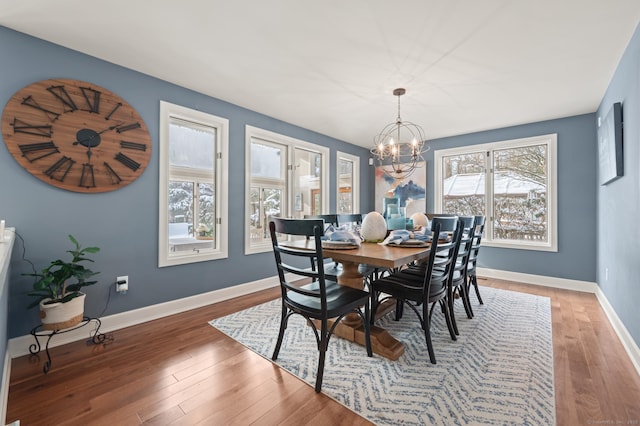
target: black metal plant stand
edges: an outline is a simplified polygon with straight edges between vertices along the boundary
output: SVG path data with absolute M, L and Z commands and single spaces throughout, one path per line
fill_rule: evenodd
M 106 335 L 99 333 L 101 322 L 99 318 L 84 317 L 78 325 L 68 328 L 60 330 L 39 330 L 42 326 L 42 324 L 32 329 L 30 333 L 35 339 L 36 343 L 29 346 L 29 350 L 32 355 L 37 355 L 41 350 L 41 346 L 38 337 L 45 337 L 46 341 L 45 350 L 47 355 L 47 359 L 43 366 L 43 373 L 48 373 L 52 365 L 51 356 L 49 350 L 49 343 L 53 336 L 73 331 L 94 322 L 96 323 L 96 327 L 88 342 L 95 344 L 93 345 L 104 343 Z

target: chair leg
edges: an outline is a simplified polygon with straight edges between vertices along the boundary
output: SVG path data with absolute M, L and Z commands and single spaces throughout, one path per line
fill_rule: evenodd
M 325 359 L 328 341 L 328 329 L 327 320 L 323 318 L 321 328 L 321 338 L 319 348 L 319 354 L 317 374 L 315 388 L 315 392 L 318 393 L 321 391 L 322 384 Z
M 447 304 L 453 330 L 455 335 L 459 335 L 459 331 L 458 330 L 454 312 L 454 306 L 455 298 L 453 297 L 453 293 L 451 293 L 447 298 L 448 303 Z
M 373 356 L 372 351 L 370 331 L 370 327 L 369 320 L 371 313 L 368 305 L 365 305 L 365 317 L 363 320 L 363 326 L 365 334 L 365 341 L 367 353 L 368 358 Z
M 395 319 L 395 321 L 399 321 L 402 318 L 403 314 L 403 310 L 404 306 L 402 301 L 400 300 L 396 300 Z
M 476 294 L 480 304 L 484 304 L 479 292 L 479 289 L 477 281 L 477 277 L 475 274 L 471 276 L 472 282 L 475 289 Z
M 460 295 L 463 303 L 464 308 L 468 318 L 471 319 L 473 318 L 473 312 L 471 308 L 468 292 L 465 284 L 462 284 L 459 288 Z
M 377 298 L 379 294 L 372 289 L 371 288 L 370 297 L 370 310 L 369 325 L 373 325 L 375 321 L 375 317 L 377 310 L 378 302 Z
M 274 351 L 272 355 L 272 360 L 276 360 L 278 356 L 281 346 L 283 340 L 284 332 L 286 328 L 287 318 L 287 311 L 288 311 L 286 307 L 283 302 L 282 307 L 281 315 L 280 328 L 279 333 Z
M 448 302 L 442 299 L 438 302 L 440 302 L 444 314 L 448 329 L 450 333 L 450 336 L 452 340 L 456 341 L 457 339 L 453 326 L 450 315 L 449 311 Z
M 465 286 L 465 293 L 467 300 L 469 311 L 470 312 L 472 317 L 474 316 L 474 315 L 470 299 L 471 275 L 465 281 L 464 288 Z
M 426 342 L 430 360 L 431 364 L 436 364 L 436 359 L 434 351 L 430 334 L 430 322 L 431 312 L 433 312 L 433 305 L 429 313 L 429 303 L 423 303 L 423 322 L 422 326 L 424 330 Z

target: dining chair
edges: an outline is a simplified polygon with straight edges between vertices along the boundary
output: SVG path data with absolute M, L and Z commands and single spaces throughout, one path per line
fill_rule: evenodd
M 458 216 L 462 230 L 459 236 L 460 240 L 455 263 L 453 265 L 447 288 L 447 302 L 452 325 L 455 335 L 459 335 L 455 313 L 454 305 L 456 298 L 461 297 L 466 314 L 469 319 L 473 318 L 469 300 L 466 291 L 466 272 L 471 251 L 471 245 L 473 241 L 474 220 L 474 216 Z M 442 269 L 441 263 L 446 265 L 448 253 L 436 253 L 434 269 Z M 412 263 L 406 270 L 407 273 L 412 273 L 416 275 L 421 275 L 421 269 Z M 432 219 L 438 217 L 454 217 L 454 215 L 449 214 L 445 216 L 434 215 Z
M 459 335 L 455 316 L 454 305 L 457 295 L 462 300 L 466 315 L 469 319 L 473 318 L 466 286 L 467 280 L 467 270 L 472 248 L 475 216 L 459 216 L 460 224 L 462 227 L 462 233 L 460 239 L 460 243 L 455 264 L 454 264 L 449 288 L 448 303 L 453 327 L 456 335 Z
M 338 226 L 338 215 L 336 214 L 323 214 L 315 215 L 305 214 L 303 219 L 320 219 L 324 220 L 325 224 L 325 228 L 323 229 L 323 233 L 325 232 L 329 225 L 336 227 Z
M 337 217 L 337 221 L 340 227 L 344 224 L 352 224 L 361 225 L 363 219 L 363 215 L 359 213 L 356 213 L 352 214 L 338 214 Z
M 388 271 L 388 269 L 366 264 L 360 264 L 358 268 L 359 273 L 364 277 L 364 282 L 367 286 L 371 280 L 379 278 L 382 274 Z M 361 226 L 364 216 L 360 213 L 354 213 L 352 214 L 338 214 L 337 216 L 338 226 L 349 225 Z
M 474 233 L 466 274 L 466 295 L 469 297 L 471 285 L 473 285 L 479 304 L 484 304 L 479 291 L 476 272 L 478 256 L 485 225 L 485 216 L 481 215 L 476 215 L 474 218 Z M 469 309 L 473 317 L 473 311 L 469 298 L 468 303 Z
M 280 285 L 282 306 L 279 332 L 272 359 L 277 360 L 289 318 L 297 313 L 306 319 L 314 333 L 319 353 L 315 389 L 316 393 L 321 391 L 326 353 L 330 338 L 336 326 L 345 315 L 355 313 L 363 320 L 367 355 L 371 357 L 369 293 L 363 290 L 341 285 L 334 281 L 327 280 L 324 271 L 323 254 L 321 241 L 324 234 L 324 220 L 272 218 L 269 224 L 270 233 Z M 285 239 L 294 236 L 303 236 L 313 240 L 313 250 L 306 250 L 287 247 Z M 294 266 L 310 259 L 317 265 L 316 271 Z M 297 279 L 312 278 L 312 283 L 300 286 L 296 284 Z M 329 319 L 334 319 L 332 325 L 329 325 Z M 283 242 L 279 241 L 278 234 Z
M 429 221 L 435 217 L 457 217 L 458 215 L 454 213 L 441 213 L 425 212 L 425 217 L 426 215 Z
M 303 219 L 320 219 L 324 221 L 323 236 L 327 229 L 331 226 L 338 227 L 338 214 L 327 214 L 313 215 L 305 214 Z M 334 262 L 331 264 L 329 263 L 325 264 L 325 275 L 329 280 L 337 281 L 337 277 L 340 273 L 342 269 L 340 264 L 338 262 Z M 317 266 L 312 263 L 311 269 L 315 270 Z
M 456 259 L 462 233 L 462 227 L 458 217 L 435 217 L 431 224 L 431 246 L 429 255 L 426 261 L 413 267 L 413 272 L 405 269 L 371 282 L 371 319 L 373 324 L 377 309 L 385 300 L 396 299 L 396 320 L 400 320 L 404 305 L 409 306 L 416 314 L 423 329 L 431 363 L 436 364 L 436 360 L 431 338 L 430 329 L 432 315 L 436 304 L 440 304 L 452 340 L 456 340 L 455 332 L 452 325 L 448 303 L 450 279 Z M 438 236 L 444 232 L 452 234 L 449 239 L 439 241 Z

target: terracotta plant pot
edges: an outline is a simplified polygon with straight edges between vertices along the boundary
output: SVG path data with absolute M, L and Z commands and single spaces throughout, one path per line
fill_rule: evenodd
M 65 303 L 57 303 L 45 304 L 49 299 L 42 300 L 40 303 L 40 314 L 43 330 L 59 330 L 72 327 L 80 323 L 83 319 L 85 294 L 81 292 L 80 296 L 76 297 Z

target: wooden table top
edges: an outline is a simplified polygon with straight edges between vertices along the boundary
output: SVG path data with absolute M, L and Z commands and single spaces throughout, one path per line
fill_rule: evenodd
M 395 268 L 409 263 L 415 260 L 420 260 L 425 258 L 429 255 L 430 247 L 399 247 L 391 245 L 383 245 L 375 243 L 365 243 L 361 244 L 358 248 L 348 249 L 333 249 L 323 248 L 323 253 L 325 258 L 331 258 L 336 261 L 341 263 L 348 262 L 390 268 Z M 284 243 L 286 246 L 303 249 L 315 249 L 313 240 L 299 240 L 297 241 Z

